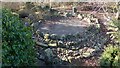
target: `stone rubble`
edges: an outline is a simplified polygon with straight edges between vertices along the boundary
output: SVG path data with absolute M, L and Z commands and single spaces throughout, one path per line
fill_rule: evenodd
M 38 37 L 43 39 L 42 43 L 44 43 L 49 46 L 47 48 L 46 46 L 42 55 L 40 52 L 39 57 L 39 58 L 44 59 L 45 59 L 45 64 L 46 62 L 54 66 L 64 65 L 68 65 L 70 62 L 71 64 L 73 59 L 87 58 L 91 57 L 95 55 L 96 51 L 98 52 L 99 51 L 103 48 L 104 48 L 104 45 L 108 40 L 107 36 L 102 35 L 102 33 L 100 33 L 100 29 L 99 29 L 100 27 L 98 23 L 98 19 L 96 18 L 92 15 L 88 15 L 88 18 L 87 15 L 82 15 L 78 14 L 78 18 L 83 19 L 81 20 L 88 19 L 88 22 L 91 23 L 91 21 L 94 22 L 96 22 L 94 26 L 90 26 L 87 30 L 80 34 L 81 33 L 70 34 L 64 35 L 64 34 L 60 36 L 60 35 L 55 34 L 43 33 L 45 34 L 37 33 L 41 35 Z M 68 23 L 65 21 L 67 23 L 62 23 L 64 24 Z M 41 42 L 40 40 L 38 41 Z M 64 21 L 63 19 L 62 21 Z M 42 37 L 41 36 L 42 34 Z M 42 47 L 42 44 L 41 45 Z M 38 50 L 39 52 L 39 49 Z

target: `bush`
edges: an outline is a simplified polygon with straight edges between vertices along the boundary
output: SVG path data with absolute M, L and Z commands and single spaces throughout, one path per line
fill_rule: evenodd
M 105 50 L 102 55 L 100 61 L 101 66 L 113 66 L 119 68 L 120 64 L 120 25 L 118 20 L 114 20 L 110 22 L 109 23 L 109 27 L 107 29 L 111 31 L 106 34 L 109 34 L 111 39 L 113 42 L 112 44 L 109 44 L 109 46 L 105 48 Z
M 120 66 L 120 60 L 119 62 L 120 58 L 120 51 L 118 46 L 109 45 L 109 46 L 105 48 L 105 50 L 102 55 L 100 59 L 100 62 L 101 66 L 116 66 L 116 67 Z
M 116 26 L 118 30 L 113 34 L 115 37 L 115 39 L 114 40 L 120 44 L 120 20 L 117 20 L 113 22 L 115 26 Z
M 109 21 L 109 25 L 107 29 L 110 31 L 106 33 L 109 34 L 113 42 L 114 40 L 114 43 L 119 43 L 120 45 L 120 22 L 119 24 L 120 21 L 118 20 L 114 20 L 110 22 Z
M 35 63 L 35 56 L 36 56 L 34 47 L 34 43 L 32 39 L 32 35 L 31 28 L 29 27 L 25 27 L 22 22 L 23 21 L 20 21 L 18 16 L 13 15 L 10 10 L 6 9 L 2 9 L 2 31 L 3 29 L 2 34 L 2 50 L 3 48 L 2 55 L 2 62 L 3 66 L 25 66 L 34 65 Z

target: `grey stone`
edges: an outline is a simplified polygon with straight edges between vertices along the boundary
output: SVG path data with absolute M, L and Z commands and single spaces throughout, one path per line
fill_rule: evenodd
M 48 45 L 40 42 L 36 41 L 36 44 L 42 47 L 48 47 Z
M 45 52 L 47 56 L 49 61 L 52 61 L 54 55 L 53 54 L 52 49 L 48 48 L 45 50 Z
M 37 60 L 37 65 L 40 66 L 46 66 L 45 62 L 41 60 Z

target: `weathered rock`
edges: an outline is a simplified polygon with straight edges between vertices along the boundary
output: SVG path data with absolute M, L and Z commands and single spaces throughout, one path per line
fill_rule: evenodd
M 48 45 L 40 42 L 36 41 L 36 44 L 42 47 L 48 47 Z
M 85 57 L 90 57 L 93 51 L 95 51 L 95 49 L 89 48 L 85 48 L 84 47 L 82 56 Z M 84 52 L 84 50 L 85 50 L 85 51 Z
M 55 65 L 61 65 L 62 63 L 61 59 L 60 59 L 57 57 L 53 59 L 54 66 Z
M 44 38 L 46 42 L 50 41 L 50 35 L 48 33 L 44 35 Z
M 90 53 L 83 53 L 83 55 L 81 56 L 85 57 L 89 57 L 90 55 Z
M 49 35 L 50 36 L 47 32 L 47 34 L 44 34 L 44 37 L 45 39 L 49 39 Z
M 57 46 L 57 44 L 55 43 L 49 43 L 48 46 Z
M 65 12 L 64 12 L 63 16 L 66 17 L 67 17 L 67 14 L 69 13 Z
M 43 54 L 39 55 L 39 59 L 42 60 L 46 60 L 46 55 L 42 53 Z
M 40 66 L 46 66 L 45 62 L 41 60 L 37 60 L 37 65 Z
M 69 50 L 68 53 L 69 56 L 73 56 L 73 51 L 71 50 Z
M 45 51 L 46 54 L 48 58 L 48 61 L 52 61 L 54 55 L 51 49 L 49 48 L 48 47 Z
M 81 20 L 83 19 L 82 15 L 80 14 L 79 13 L 77 17 Z
M 61 59 L 65 61 L 68 61 L 67 57 L 63 56 Z
M 68 17 L 72 17 L 72 13 L 68 13 L 67 16 Z
M 40 32 L 40 30 L 37 30 L 36 33 L 39 34 Z
M 100 50 L 99 46 L 94 46 L 96 51 L 99 51 Z
M 58 41 L 58 45 L 63 45 L 64 44 L 63 41 Z
M 34 31 L 38 31 L 37 30 L 39 27 L 40 23 L 38 22 L 34 23 L 32 23 L 31 26 L 32 26 Z
M 73 55 L 74 56 L 79 56 L 81 54 L 77 51 L 75 51 Z
M 51 34 L 50 37 L 50 39 L 54 40 L 58 40 L 59 38 L 59 36 L 55 34 Z
M 80 55 L 78 56 L 76 56 L 75 59 L 78 59 L 82 56 Z
M 73 45 L 72 48 L 74 51 L 76 49 Z
M 61 48 L 57 48 L 57 53 L 61 53 Z
M 71 64 L 71 59 L 73 59 L 73 57 L 69 56 L 68 55 L 68 60 Z

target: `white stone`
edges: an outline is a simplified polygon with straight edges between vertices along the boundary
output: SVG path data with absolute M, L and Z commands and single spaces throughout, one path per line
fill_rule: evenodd
M 77 17 L 80 19 L 82 19 L 81 13 L 80 15 L 79 13 Z
M 57 46 L 57 44 L 55 43 L 52 43 L 48 44 L 48 46 Z

